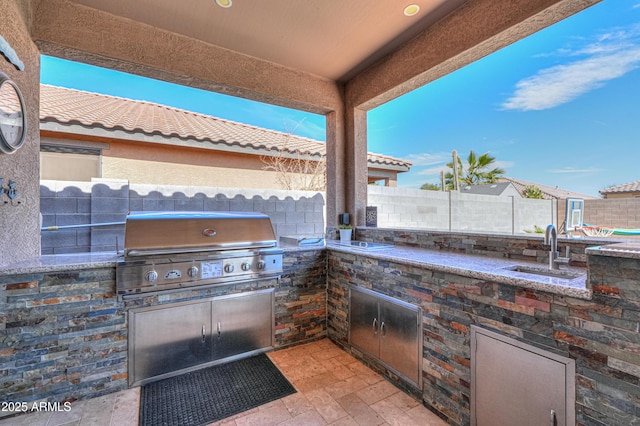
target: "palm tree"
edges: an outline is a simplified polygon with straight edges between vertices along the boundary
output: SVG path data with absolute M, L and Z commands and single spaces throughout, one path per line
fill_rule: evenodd
M 522 194 L 524 198 L 533 199 L 544 199 L 544 196 L 542 190 L 538 187 L 534 185 L 530 185 L 526 186 Z
M 439 184 L 428 183 L 424 183 L 420 188 L 422 190 L 427 190 L 440 191 L 440 189 L 441 189 Z
M 496 161 L 495 157 L 491 157 L 488 151 L 478 157 L 472 149 L 467 158 L 467 164 L 463 167 L 460 157 L 457 157 L 458 165 L 459 182 L 463 185 L 474 185 L 481 184 L 496 183 L 500 177 L 507 172 L 503 169 L 495 167 L 490 170 L 488 170 Z M 445 176 L 446 185 L 449 190 L 454 188 L 453 180 L 454 176 L 452 172 L 448 172 Z M 453 162 L 446 164 L 451 169 L 453 169 Z

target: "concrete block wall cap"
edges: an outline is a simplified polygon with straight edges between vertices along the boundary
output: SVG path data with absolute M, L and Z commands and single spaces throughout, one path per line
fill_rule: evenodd
M 148 196 L 152 194 L 150 193 L 157 192 L 157 185 L 149 184 L 131 184 L 129 187 L 131 192 L 134 192 L 136 196 L 141 196 L 139 197 Z

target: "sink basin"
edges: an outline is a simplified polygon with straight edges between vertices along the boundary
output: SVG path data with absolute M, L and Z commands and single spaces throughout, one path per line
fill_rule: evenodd
M 572 271 L 564 270 L 555 270 L 522 265 L 516 265 L 505 268 L 505 269 L 513 271 L 527 274 L 557 278 L 571 280 L 583 276 L 584 274 Z
M 354 248 L 357 248 L 365 250 L 379 250 L 384 249 L 393 248 L 394 246 L 390 244 L 375 243 L 371 242 L 355 241 L 350 241 L 348 242 L 340 242 L 340 244 L 350 246 Z

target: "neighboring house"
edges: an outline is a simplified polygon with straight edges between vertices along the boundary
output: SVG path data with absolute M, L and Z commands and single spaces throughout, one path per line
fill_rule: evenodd
M 598 199 L 598 197 L 588 195 L 566 190 L 556 187 L 552 187 L 536 183 L 508 177 L 502 177 L 498 180 L 501 182 L 510 182 L 520 195 L 524 198 L 524 192 L 527 186 L 534 186 L 540 189 L 544 199 L 549 199 L 564 200 L 569 198 L 584 199 L 584 200 L 591 199 Z
M 620 185 L 612 186 L 604 189 L 598 192 L 606 199 L 615 198 L 640 198 L 640 180 L 628 183 Z
M 298 159 L 325 162 L 327 145 L 323 142 L 144 101 L 139 101 L 47 85 L 40 86 L 41 179 L 87 181 L 96 178 L 125 179 L 133 183 L 251 188 L 280 188 L 276 172 L 265 171 L 264 158 L 278 156 L 292 160 Z M 409 171 L 412 164 L 405 160 L 368 152 L 368 183 L 381 182 L 386 186 L 397 186 L 397 174 Z
M 487 184 L 483 184 L 468 186 L 463 186 L 459 189 L 461 193 L 484 195 L 503 196 L 508 196 L 521 197 L 521 195 L 516 189 L 510 182 L 497 182 L 499 183 Z

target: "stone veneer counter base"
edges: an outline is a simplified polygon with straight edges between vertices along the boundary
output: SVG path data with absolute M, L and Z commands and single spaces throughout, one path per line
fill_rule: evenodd
M 545 265 L 537 263 L 509 259 L 495 258 L 484 256 L 428 250 L 410 247 L 398 246 L 389 249 L 367 250 L 344 245 L 336 242 L 329 242 L 328 247 L 332 250 L 358 255 L 362 255 L 373 259 L 391 261 L 436 271 L 455 274 L 471 278 L 488 280 L 503 284 L 588 300 L 591 299 L 592 293 L 587 285 L 585 269 L 568 268 L 564 269 L 581 275 L 577 278 L 569 279 L 519 272 L 508 269 L 520 265 L 543 270 Z
M 127 388 L 127 345 L 128 339 L 127 312 L 130 308 L 162 305 L 186 301 L 205 299 L 274 287 L 274 348 L 278 349 L 326 337 L 326 292 L 327 258 L 326 250 L 305 251 L 286 251 L 283 261 L 283 272 L 280 279 L 238 282 L 212 287 L 197 287 L 169 293 L 150 293 L 138 298 L 126 299 L 117 296 L 115 267 L 117 258 L 116 253 L 40 256 L 2 268 L 0 275 L 0 388 L 5 401 L 30 402 L 37 401 L 60 402 L 97 397 Z
M 409 388 L 409 384 L 376 358 L 351 346 L 349 332 L 350 289 L 359 286 L 422 308 L 422 384 L 421 391 L 423 403 L 450 424 L 461 426 L 471 424 L 471 326 L 477 326 L 555 354 L 575 360 L 575 398 L 576 424 L 621 426 L 640 425 L 640 360 L 638 356 L 640 308 L 640 254 L 621 246 L 588 250 L 584 260 L 588 271 L 586 287 L 592 294 L 589 299 L 560 294 L 575 291 L 559 287 L 542 290 L 525 287 L 532 283 L 519 282 L 487 272 L 488 265 L 528 263 L 522 260 L 479 258 L 474 255 L 432 251 L 398 246 L 394 249 L 369 251 L 330 244 L 327 289 L 327 334 L 333 341 L 401 387 Z M 533 244 L 531 250 L 540 263 L 545 260 L 544 251 Z M 464 270 L 479 269 L 478 279 Z M 509 255 L 506 250 L 495 255 Z

